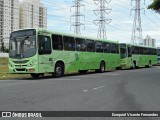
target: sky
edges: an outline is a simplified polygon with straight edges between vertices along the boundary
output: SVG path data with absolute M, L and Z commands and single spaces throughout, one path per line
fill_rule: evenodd
M 107 15 L 106 13 L 106 18 L 111 19 L 112 19 L 111 23 L 107 25 L 106 26 L 107 39 L 122 42 L 130 43 L 131 39 L 132 31 L 134 16 L 134 11 L 131 11 L 135 4 L 134 0 L 131 6 L 131 0 L 111 0 L 107 5 L 106 3 L 106 8 L 112 9 L 112 11 Z M 74 23 L 74 19 L 73 17 L 70 21 L 70 16 L 75 13 L 74 12 L 74 8 L 71 9 L 71 6 L 74 5 L 73 0 L 41 0 L 41 4 L 42 2 L 48 9 L 48 25 L 48 29 L 60 32 L 69 33 L 74 33 L 74 27 L 71 27 L 71 29 L 70 29 L 70 25 Z M 151 36 L 154 39 L 156 39 L 156 46 L 160 48 L 160 14 L 157 13 L 151 10 L 147 10 L 147 6 L 152 3 L 152 0 L 146 0 L 144 5 L 144 0 L 141 0 L 141 7 L 144 8 L 141 12 L 142 32 L 143 39 L 145 39 L 147 35 Z M 98 26 L 96 26 L 93 22 L 93 20 L 100 18 L 94 14 L 93 10 L 99 9 L 98 8 L 98 7 L 94 2 L 93 0 L 85 0 L 81 1 L 81 4 L 85 5 L 85 10 L 84 7 L 81 7 L 81 14 L 85 15 L 85 20 L 84 17 L 81 17 L 81 22 L 85 24 L 85 26 L 81 26 L 81 35 L 86 36 L 97 37 L 98 30 Z

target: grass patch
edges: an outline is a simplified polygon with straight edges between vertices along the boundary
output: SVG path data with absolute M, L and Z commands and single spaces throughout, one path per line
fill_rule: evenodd
M 8 58 L 0 58 L 0 75 L 4 73 L 8 73 Z
M 0 65 L 0 73 L 8 73 L 8 66 L 6 65 Z
M 8 58 L 4 58 L 6 57 L 2 58 L 4 57 L 0 58 L 0 64 L 8 64 Z
M 0 72 L 0 80 L 6 80 L 13 79 L 17 79 L 30 78 L 30 75 L 26 74 L 13 74 L 3 73 L 1 74 Z

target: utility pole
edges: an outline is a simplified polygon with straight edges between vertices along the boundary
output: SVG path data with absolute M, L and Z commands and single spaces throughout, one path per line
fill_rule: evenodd
M 141 0 L 135 0 L 131 0 L 131 4 L 133 1 L 135 2 L 135 7 L 132 8 L 131 11 L 135 10 L 133 11 L 135 11 L 134 18 L 133 26 L 132 30 L 131 43 L 134 44 L 143 45 L 142 31 L 141 20 L 141 10 L 145 9 L 143 8 L 141 8 Z
M 95 10 L 94 11 L 95 15 L 98 16 L 99 14 L 99 18 L 93 21 L 95 25 L 98 25 L 99 26 L 98 31 L 97 38 L 101 38 L 102 39 L 107 38 L 106 31 L 106 24 L 109 24 L 112 20 L 108 18 L 107 19 L 105 15 L 110 13 L 112 9 L 106 8 L 106 4 L 108 4 L 112 1 L 110 0 L 111 1 L 103 0 L 94 0 L 94 2 L 98 7 L 99 5 L 99 8 Z
M 82 5 L 83 6 L 85 10 L 85 6 L 81 4 L 81 1 L 84 1 L 82 0 L 76 0 L 72 2 L 74 3 L 73 7 L 72 5 L 71 8 L 75 8 L 75 13 L 72 15 L 71 16 L 70 21 L 73 16 L 75 19 L 74 23 L 70 26 L 73 27 L 74 27 L 74 33 L 78 35 L 78 34 L 82 34 L 81 33 L 80 29 L 82 25 L 85 25 L 79 21 L 81 21 L 81 19 L 82 15 L 85 19 L 85 16 L 80 13 Z

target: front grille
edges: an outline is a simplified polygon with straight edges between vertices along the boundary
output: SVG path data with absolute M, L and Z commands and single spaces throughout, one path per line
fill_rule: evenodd
M 29 62 L 29 60 L 25 60 L 21 61 L 12 61 L 13 63 L 18 64 L 27 64 L 25 63 Z
M 15 67 L 27 67 L 27 65 L 15 65 Z
M 16 69 L 16 71 L 26 71 L 26 69 L 24 68 L 20 68 Z
M 21 65 L 15 65 L 15 67 L 21 67 Z

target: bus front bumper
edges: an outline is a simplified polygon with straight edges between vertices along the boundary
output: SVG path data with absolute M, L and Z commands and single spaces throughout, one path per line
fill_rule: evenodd
M 24 74 L 37 73 L 37 70 L 36 69 L 31 67 L 30 68 L 26 67 L 28 68 L 17 68 L 9 67 L 9 73 L 14 74 Z

